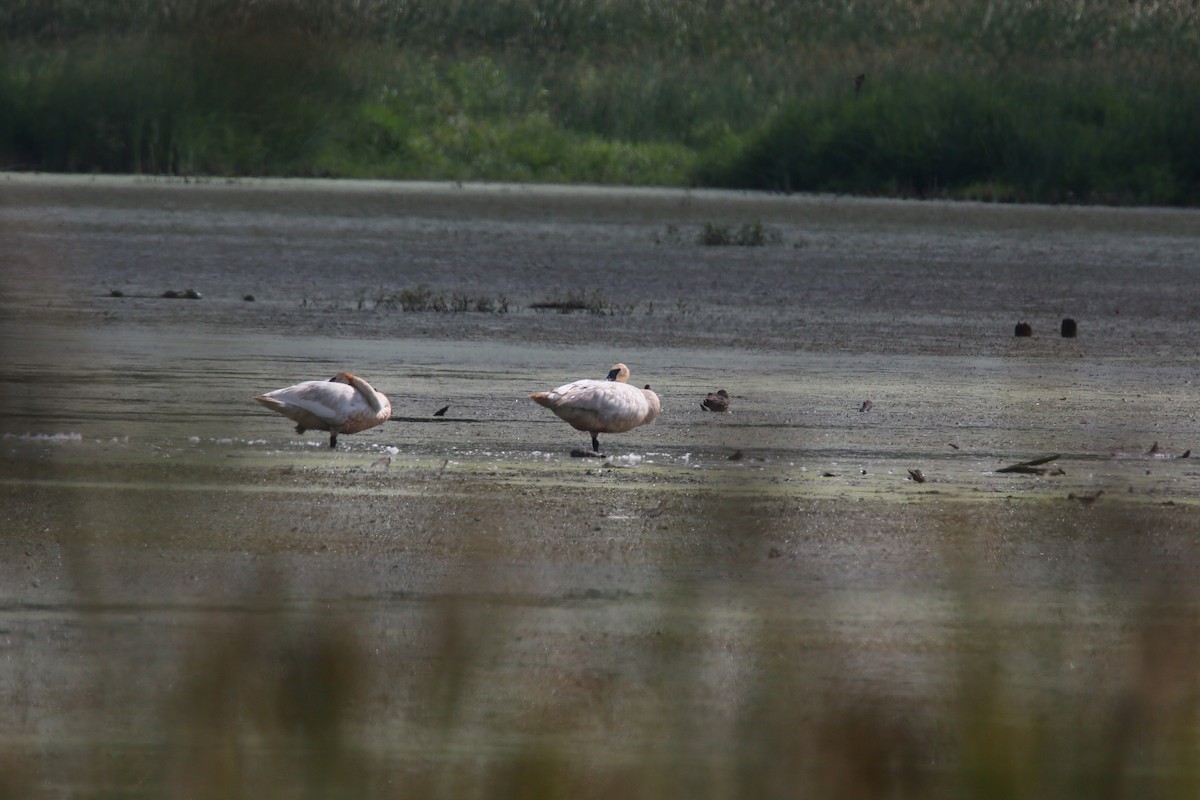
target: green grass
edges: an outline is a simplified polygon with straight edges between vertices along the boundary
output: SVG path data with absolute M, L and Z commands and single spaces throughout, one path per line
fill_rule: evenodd
M 211 175 L 290 175 L 728 186 L 754 189 L 1017 200 L 1182 204 L 1200 203 L 1200 21 L 1192 3 L 1089 0 L 1061 4 L 992 0 L 863 3 L 823 0 L 785 4 L 545 0 L 434 2 L 392 0 L 350 5 L 304 0 L 151 3 L 147 0 L 16 0 L 0 24 L 0 168 Z M 867 75 L 859 92 L 851 77 Z
M 739 187 L 892 195 L 977 197 L 988 199 L 1187 204 L 1200 203 L 1200 160 L 1188 142 L 1200 126 L 1200 90 L 1170 77 L 1143 82 L 1078 75 L 1073 78 L 1013 75 L 987 79 L 970 75 L 948 83 L 939 76 L 906 72 L 877 81 L 858 94 L 832 94 L 791 103 L 755 132 L 725 163 L 704 165 L 705 182 Z

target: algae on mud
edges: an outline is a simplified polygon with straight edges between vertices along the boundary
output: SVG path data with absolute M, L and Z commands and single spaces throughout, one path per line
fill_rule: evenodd
M 1012 797 L 1108 791 L 1119 796 L 1192 796 L 1200 698 L 1194 668 L 1199 617 L 1193 582 L 1200 552 L 1193 446 L 1196 342 L 1191 284 L 1200 221 L 1193 212 L 894 203 L 837 198 L 523 187 L 243 182 L 224 184 L 18 177 L 0 180 L 1 492 L 8 525 L 0 541 L 0 668 L 2 788 L 29 793 L 300 793 L 461 797 L 512 794 L 536 784 L 549 796 L 721 796 L 809 791 L 842 796 L 954 796 L 997 785 Z M 602 371 L 622 359 L 663 396 L 664 413 L 653 425 L 610 438 L 612 464 L 569 458 L 579 436 L 523 399 L 529 390 Z M 344 439 L 336 452 L 253 405 L 254 392 L 352 367 L 390 396 L 399 421 Z M 376 291 L 421 286 L 509 295 L 509 314 L 410 312 L 373 306 Z M 713 249 L 670 231 L 699 231 L 707 220 L 734 227 L 758 219 L 780 232 L 780 245 Z M 528 304 L 568 291 L 600 292 L 618 310 L 606 315 L 537 313 Z M 1057 451 L 1065 475 L 996 475 L 997 466 Z M 733 414 L 711 415 L 698 402 L 718 387 L 734 395 Z M 163 300 L 163 288 L 197 288 L 200 301 Z M 1057 337 L 1061 316 L 1079 320 L 1078 339 Z M 1017 318 L 1035 322 L 1032 340 L 1011 337 Z

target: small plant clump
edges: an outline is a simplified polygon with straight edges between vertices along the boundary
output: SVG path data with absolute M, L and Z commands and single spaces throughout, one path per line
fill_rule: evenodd
M 380 290 L 375 299 L 375 307 L 391 310 L 398 309 L 407 312 L 474 313 L 508 313 L 510 306 L 510 300 L 503 294 L 492 297 L 481 295 L 472 295 L 464 291 L 451 292 L 449 298 L 443 293 L 434 292 L 427 284 L 420 284 L 415 287 L 391 291 Z
M 569 290 L 565 295 L 557 295 L 551 298 L 530 304 L 530 308 L 539 311 L 553 310 L 566 315 L 577 310 L 600 316 L 632 313 L 637 303 L 622 306 L 616 305 L 607 300 L 597 288 L 590 292 Z
M 736 233 L 732 233 L 729 227 L 716 224 L 712 222 L 705 222 L 699 237 L 700 244 L 707 246 L 732 246 L 755 247 L 782 243 L 782 237 L 778 230 L 763 225 L 761 221 L 743 224 Z
M 441 311 L 450 310 L 443 294 L 436 294 L 425 284 L 420 284 L 413 288 L 405 288 L 390 292 L 380 292 L 376 299 L 375 307 L 393 310 L 398 308 L 406 312 Z
M 728 227 L 715 224 L 711 222 L 705 222 L 699 237 L 699 243 L 706 246 L 727 246 L 733 243 L 730 235 Z

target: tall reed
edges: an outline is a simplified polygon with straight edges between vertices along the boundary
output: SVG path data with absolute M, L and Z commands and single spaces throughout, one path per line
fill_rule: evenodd
M 1200 196 L 1197 155 L 1200 20 L 1187 0 L 1155 2 L 990 0 L 862 3 L 849 0 L 704 3 L 632 0 L 461 0 L 451 3 L 399 0 L 335 4 L 314 0 L 143 1 L 16 0 L 0 21 L 0 166 L 48 170 L 578 181 L 1013 199 L 1193 204 Z

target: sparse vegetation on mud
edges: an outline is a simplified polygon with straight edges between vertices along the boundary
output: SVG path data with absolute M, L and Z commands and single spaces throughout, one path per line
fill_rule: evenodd
M 535 311 L 554 311 L 565 314 L 580 311 L 600 316 L 608 316 L 631 313 L 636 307 L 636 303 L 621 305 L 610 302 L 598 288 L 590 291 L 578 290 L 569 290 L 564 293 L 558 293 L 549 298 L 532 303 L 528 306 Z
M 729 227 L 710 222 L 705 222 L 699 236 L 699 243 L 708 246 L 734 246 L 755 247 L 782 243 L 782 237 L 778 230 L 763 225 L 761 221 L 742 224 L 734 233 Z
M 380 290 L 374 298 L 374 308 L 397 309 L 407 312 L 486 313 L 507 313 L 510 309 L 510 303 L 506 295 L 491 296 L 476 294 L 461 290 L 452 291 L 449 295 L 442 292 L 436 292 L 425 284 L 420 284 L 415 287 L 392 290 Z

